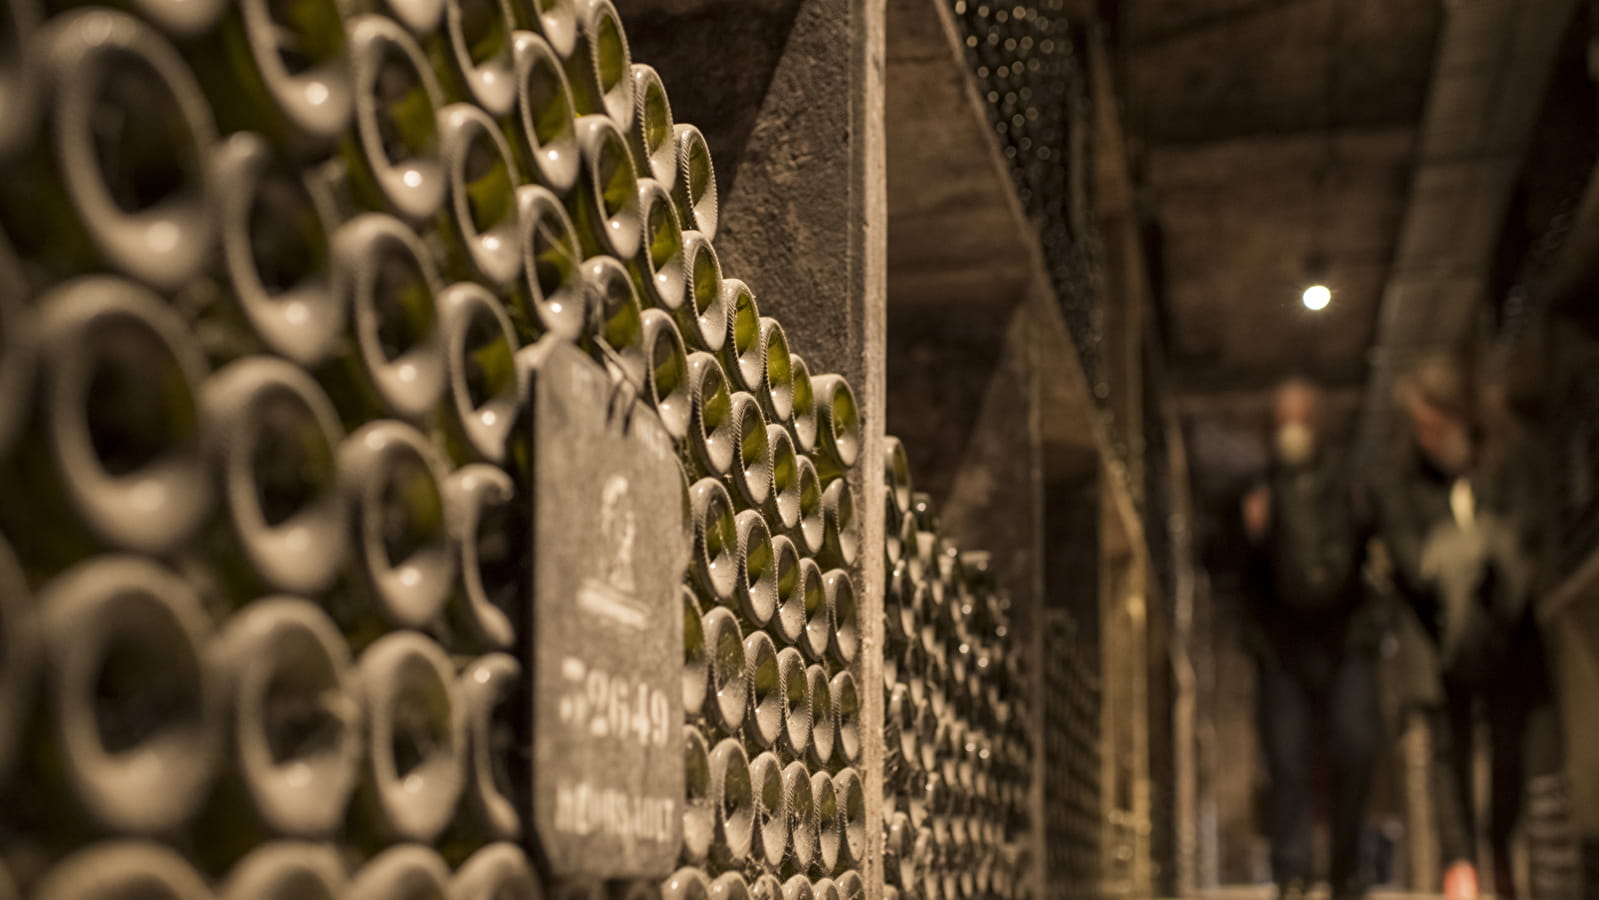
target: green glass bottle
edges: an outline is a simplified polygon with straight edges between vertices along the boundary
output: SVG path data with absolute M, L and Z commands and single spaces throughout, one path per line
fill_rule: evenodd
M 509 143 L 495 121 L 481 109 L 468 103 L 455 103 L 443 108 L 438 115 L 439 151 L 446 187 L 446 203 L 437 220 L 438 231 L 448 237 L 450 273 L 458 279 L 475 278 L 501 291 L 510 287 L 520 274 L 524 259 L 519 246 L 519 212 L 513 191 L 520 181 Z
M 413 223 L 430 219 L 443 205 L 446 184 L 441 162 L 437 115 L 444 98 L 433 69 L 415 38 L 398 22 L 378 15 L 368 14 L 352 17 L 346 24 L 353 78 L 355 127 L 343 140 L 343 153 L 358 199 L 369 209 L 389 211 Z

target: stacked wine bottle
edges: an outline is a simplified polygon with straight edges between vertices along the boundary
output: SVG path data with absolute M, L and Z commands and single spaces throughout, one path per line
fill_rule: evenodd
M 961 551 L 942 536 L 928 495 L 914 492 L 904 448 L 898 440 L 889 437 L 885 454 L 886 501 L 884 690 L 885 694 L 885 867 L 888 896 L 926 900 L 1029 897 L 1027 836 L 1031 830 L 1029 807 L 1031 754 L 1027 689 L 1020 656 L 1011 645 L 1008 599 L 996 584 L 987 553 Z
M 686 438 L 683 457 L 693 529 L 693 560 L 682 596 L 685 630 L 683 704 L 688 716 L 683 739 L 688 791 L 680 869 L 664 886 L 668 898 L 759 898 L 763 900 L 846 900 L 865 896 L 861 870 L 867 851 L 865 786 L 861 771 L 860 619 L 856 577 L 861 542 L 854 475 L 862 445 L 862 420 L 854 392 L 839 375 L 812 375 L 775 320 L 759 315 L 755 296 L 743 282 L 718 277 L 712 260 L 707 267 L 691 266 L 690 306 L 702 331 L 674 383 L 681 384 Z M 699 305 L 696 285 L 703 286 L 707 303 Z
M 1100 896 L 1102 799 L 1100 791 L 1100 694 L 1097 674 L 1078 652 L 1048 653 L 1044 662 L 1043 700 L 1044 754 L 1053 763 L 1045 768 L 1044 803 L 1045 810 L 1046 876 L 1050 884 L 1065 886 L 1063 896 L 1088 900 Z M 1076 624 L 1065 610 L 1048 612 L 1045 622 L 1046 645 L 1053 648 L 1079 647 Z
M 979 92 L 987 104 L 990 121 L 1026 212 L 1036 226 L 1047 268 L 1091 384 L 1099 391 L 1105 382 L 1099 367 L 1099 344 L 1103 326 L 1097 302 L 1098 245 L 1093 210 L 1093 128 L 1083 24 L 1069 17 L 1067 0 L 951 0 L 954 15 Z
M 0 484 L 0 897 L 539 897 L 525 806 L 526 617 L 531 344 L 571 340 L 650 403 L 681 448 L 696 520 L 698 561 L 686 579 L 689 808 L 684 863 L 669 890 L 858 897 L 865 848 L 853 559 L 859 548 L 849 473 L 860 448 L 860 413 L 847 382 L 809 371 L 744 283 L 722 275 L 714 247 L 718 201 L 711 155 L 698 129 L 673 120 L 660 78 L 632 60 L 611 0 L 126 0 L 109 9 L 67 0 L 7 0 L 0 92 Z M 647 897 L 660 884 L 612 886 Z

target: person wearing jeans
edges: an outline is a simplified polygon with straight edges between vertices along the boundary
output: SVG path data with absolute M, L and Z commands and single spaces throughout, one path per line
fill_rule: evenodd
M 1242 512 L 1249 547 L 1248 590 L 1253 648 L 1257 661 L 1260 734 L 1271 780 L 1272 869 L 1282 900 L 1300 900 L 1313 882 L 1311 773 L 1317 746 L 1327 746 L 1332 769 L 1330 881 L 1334 900 L 1351 900 L 1365 893 L 1359 865 L 1359 839 L 1382 726 L 1377 691 L 1377 630 L 1361 577 L 1367 531 L 1351 481 L 1322 438 L 1321 394 L 1312 384 L 1297 380 L 1280 385 L 1274 397 L 1271 465 L 1264 481 L 1245 497 Z

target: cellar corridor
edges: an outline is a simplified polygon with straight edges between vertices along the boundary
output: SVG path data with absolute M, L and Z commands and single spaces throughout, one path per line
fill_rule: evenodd
M 1599 899 L 1599 336 L 1599 0 L 0 0 L 0 900 L 1356 900 Z

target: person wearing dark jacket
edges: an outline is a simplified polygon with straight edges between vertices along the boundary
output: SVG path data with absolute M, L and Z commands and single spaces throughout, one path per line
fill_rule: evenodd
M 1249 548 L 1248 597 L 1258 671 L 1260 730 L 1271 781 L 1273 875 L 1283 900 L 1303 898 L 1313 878 L 1311 772 L 1318 730 L 1325 733 L 1334 782 L 1330 806 L 1330 883 L 1334 900 L 1359 897 L 1365 892 L 1358 864 L 1359 837 L 1381 728 L 1377 691 L 1377 636 L 1361 577 L 1367 534 L 1349 475 L 1322 439 L 1321 393 L 1308 382 L 1294 380 L 1281 385 L 1274 396 L 1272 459 L 1265 480 L 1245 497 L 1242 511 Z
M 1531 559 L 1524 520 L 1534 505 L 1513 462 L 1486 452 L 1480 405 L 1470 370 L 1456 357 L 1441 355 L 1422 360 L 1400 384 L 1400 401 L 1408 428 L 1394 468 L 1376 494 L 1382 539 L 1391 553 L 1395 586 L 1409 602 L 1432 641 L 1442 701 L 1424 712 L 1431 721 L 1433 785 L 1446 896 L 1452 900 L 1474 900 L 1480 892 L 1475 856 L 1476 822 L 1471 778 L 1473 739 L 1480 715 L 1488 725 L 1491 779 L 1487 837 L 1492 856 L 1494 891 L 1499 897 L 1515 897 L 1510 851 L 1511 834 L 1522 804 L 1529 734 L 1545 745 L 1559 745 L 1541 638 L 1530 608 Z

